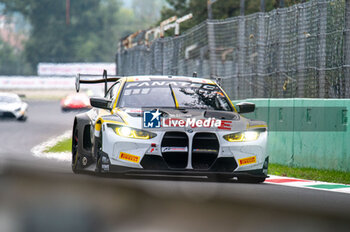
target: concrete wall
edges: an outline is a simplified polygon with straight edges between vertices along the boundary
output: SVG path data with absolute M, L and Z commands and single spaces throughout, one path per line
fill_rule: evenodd
M 256 112 L 244 115 L 248 118 L 263 120 L 267 122 L 269 127 L 269 132 L 268 151 L 270 155 L 270 162 L 275 163 L 300 167 L 310 167 L 322 169 L 350 171 L 350 132 L 347 130 L 349 113 L 347 109 L 350 107 L 350 99 L 247 99 L 243 101 L 249 101 L 256 104 L 257 107 Z M 233 101 L 234 104 L 238 103 L 242 101 Z

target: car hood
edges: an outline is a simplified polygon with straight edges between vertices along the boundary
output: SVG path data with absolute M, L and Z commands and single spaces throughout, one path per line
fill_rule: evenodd
M 210 131 L 239 131 L 246 130 L 249 126 L 249 122 L 250 120 L 243 117 L 236 112 L 218 111 L 213 110 L 191 109 L 180 109 L 158 108 L 154 109 L 152 108 L 134 109 L 128 108 L 124 108 L 119 110 L 117 114 L 131 127 L 140 129 L 155 130 L 162 130 L 166 131 L 171 130 Z M 161 114 L 161 118 L 160 116 L 162 127 L 160 128 L 144 128 L 143 122 L 143 115 L 142 115 L 144 111 L 153 111 L 158 110 Z M 197 126 L 196 121 L 200 121 L 205 122 L 206 120 L 206 125 Z M 184 121 L 184 126 L 178 125 L 180 124 L 173 121 Z
M 3 111 L 13 111 L 19 108 L 21 108 L 22 104 L 21 102 L 10 103 L 0 102 L 0 110 Z

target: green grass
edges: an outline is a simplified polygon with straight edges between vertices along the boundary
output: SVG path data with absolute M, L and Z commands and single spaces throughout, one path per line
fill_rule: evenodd
M 304 168 L 292 167 L 276 164 L 269 164 L 269 171 L 268 169 L 269 174 L 274 175 L 292 177 L 304 179 L 322 181 L 336 183 L 350 184 L 350 173 L 348 172 L 337 171 L 331 170 L 320 170 L 312 168 Z
M 337 183 L 350 184 L 350 173 L 346 172 L 326 170 L 320 170 L 312 168 L 304 168 L 292 167 L 276 164 L 269 164 L 269 174 L 274 175 L 292 177 L 311 180 L 315 180 L 329 182 Z M 58 142 L 55 146 L 49 148 L 44 152 L 70 152 L 71 150 L 72 142 L 71 138 Z
M 55 146 L 51 147 L 44 151 L 47 152 L 70 152 L 71 150 L 72 144 L 72 140 L 73 139 L 69 138 L 67 139 L 66 139 L 57 143 Z

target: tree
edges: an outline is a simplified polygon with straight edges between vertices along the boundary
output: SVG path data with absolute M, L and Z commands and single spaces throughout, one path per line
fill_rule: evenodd
M 0 69 L 1 75 L 13 75 L 24 74 L 24 75 L 33 73 L 29 65 L 22 56 L 9 45 L 0 39 Z
M 181 25 L 182 30 L 190 28 L 206 20 L 208 16 L 207 9 L 207 0 L 167 0 L 168 6 L 163 8 L 161 14 L 161 20 L 164 20 L 170 17 L 175 15 L 179 17 L 183 16 L 189 13 L 193 13 L 193 18 L 190 20 L 182 24 Z M 240 0 L 218 0 L 212 5 L 213 19 L 225 19 L 231 17 L 238 16 L 240 13 Z M 260 0 L 245 0 L 245 14 L 249 14 L 261 11 L 260 10 Z M 279 0 L 265 0 L 266 11 L 270 11 L 274 8 L 277 8 L 279 4 Z M 302 2 L 302 0 L 285 0 L 285 6 L 289 6 L 298 3 Z
M 160 11 L 163 5 L 163 0 L 132 0 L 130 8 L 124 7 L 121 8 L 118 13 L 118 23 L 115 27 L 118 31 L 122 32 L 122 38 L 139 30 L 147 29 L 158 21 L 160 17 Z
M 10 12 L 19 12 L 25 16 L 29 21 L 32 27 L 30 36 L 25 46 L 25 56 L 34 68 L 38 62 L 74 62 L 79 61 L 96 62 L 113 61 L 117 46 L 117 38 L 121 36 L 119 31 L 115 29 L 114 25 L 117 25 L 117 15 L 120 5 L 118 0 L 98 0 L 70 1 L 70 24 L 66 24 L 65 16 L 66 14 L 66 0 L 28 0 L 24 1 L 20 0 L 0 0 L 5 6 L 5 11 Z
M 160 10 L 163 5 L 163 1 L 161 0 L 132 0 L 132 9 L 135 16 L 135 21 L 137 25 L 141 26 L 140 30 L 141 29 L 144 29 L 150 26 L 150 24 L 154 23 L 158 21 L 160 17 Z
M 161 12 L 162 20 L 170 17 L 174 15 L 180 17 L 189 13 L 193 13 L 193 18 L 186 22 L 181 25 L 181 29 L 187 29 L 202 22 L 206 20 L 208 16 L 207 7 L 207 1 L 201 0 L 167 0 L 169 7 L 164 7 Z M 239 15 L 240 11 L 240 1 L 236 0 L 219 0 L 212 4 L 213 19 L 223 19 Z M 260 6 L 259 1 L 253 0 L 246 0 L 246 9 L 249 9 L 249 13 L 258 11 Z

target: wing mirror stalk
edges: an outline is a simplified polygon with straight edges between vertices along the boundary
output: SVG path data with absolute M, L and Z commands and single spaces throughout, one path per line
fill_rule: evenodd
M 254 112 L 255 110 L 255 105 L 254 103 L 246 102 L 242 102 L 240 103 L 239 103 L 235 106 L 238 106 L 239 110 L 238 111 L 239 114 L 248 113 Z
M 92 97 L 91 99 L 90 97 L 90 102 L 91 106 L 98 108 L 109 110 L 113 110 L 112 109 L 110 106 L 111 100 L 105 99 L 107 98 Z

